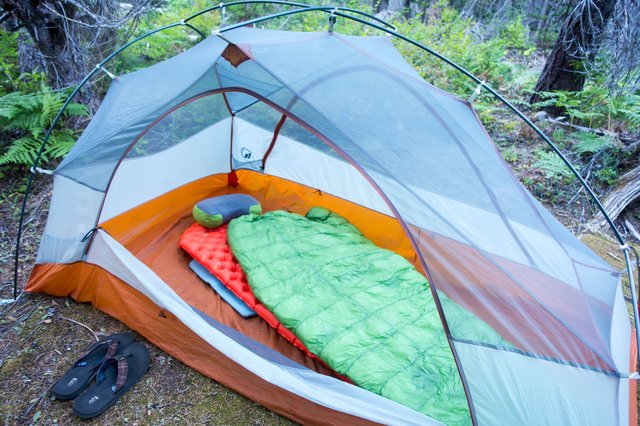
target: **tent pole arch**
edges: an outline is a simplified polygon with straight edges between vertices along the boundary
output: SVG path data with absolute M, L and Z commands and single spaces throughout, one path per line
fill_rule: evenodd
M 316 7 L 308 4 L 283 0 L 273 0 L 269 1 L 255 0 L 247 0 L 245 1 L 237 1 L 226 3 L 221 3 L 218 5 L 207 8 L 195 13 L 184 20 L 184 22 L 188 22 L 193 19 L 206 13 L 230 6 L 253 4 L 271 4 L 293 6 L 308 9 L 316 10 L 347 18 L 351 16 L 341 12 L 347 12 L 352 13 L 366 17 L 379 23 L 392 30 L 396 30 L 396 27 L 382 19 L 375 16 L 359 10 L 345 7 L 338 6 L 334 7 L 330 6 L 324 6 Z M 265 17 L 272 16 L 269 19 L 275 18 L 277 14 L 272 15 L 265 15 Z M 246 22 L 242 25 L 248 25 Z
M 414 237 L 411 233 L 407 224 L 393 203 L 367 171 L 363 168 L 347 153 L 321 132 L 291 112 L 262 96 L 250 90 L 239 87 L 226 87 L 201 93 L 166 111 L 139 133 L 137 137 L 131 142 L 120 158 L 111 174 L 93 227 L 89 234 L 89 238 L 84 251 L 85 256 L 88 252 L 97 232 L 91 232 L 99 228 L 100 217 L 112 182 L 119 167 L 128 154 L 145 134 L 162 119 L 181 107 L 204 97 L 232 92 L 244 93 L 255 98 L 281 113 L 298 124 L 317 137 L 334 150 L 348 163 L 355 168 L 380 196 L 400 225 L 414 250 L 429 282 L 433 284 L 429 286 L 445 335 L 455 362 L 468 405 L 470 418 L 473 425 L 477 424 L 475 409 L 467 380 L 462 368 L 457 351 L 452 342 L 450 329 L 435 286 L 435 281 L 432 277 L 425 259 L 419 251 L 418 244 Z
M 311 7 L 305 4 L 280 0 L 245 0 L 219 4 L 195 13 L 183 20 L 160 27 L 139 36 L 118 48 L 99 63 L 85 76 L 68 97 L 52 121 L 50 126 L 45 135 L 31 167 L 25 190 L 25 194 L 22 201 L 17 230 L 16 243 L 14 254 L 13 298 L 16 299 L 18 295 L 17 289 L 18 283 L 19 260 L 22 229 L 24 225 L 24 216 L 29 194 L 33 183 L 33 179 L 47 143 L 53 131 L 66 109 L 73 99 L 89 80 L 94 75 L 108 62 L 132 45 L 154 34 L 174 27 L 185 26 L 193 30 L 202 38 L 207 38 L 204 34 L 189 22 L 199 16 L 225 7 L 250 4 L 274 4 L 292 6 L 330 13 L 350 19 L 350 15 L 342 14 L 341 10 L 367 17 L 395 30 L 394 26 L 381 19 L 367 13 L 355 9 L 340 7 Z M 269 14 L 268 19 L 276 18 L 281 15 L 275 16 Z M 248 25 L 248 21 L 243 24 Z
M 318 11 L 335 15 L 358 22 L 393 36 L 415 46 L 436 57 L 454 68 L 484 88 L 519 117 L 542 138 L 563 161 L 580 182 L 605 218 L 624 251 L 628 270 L 631 271 L 630 260 L 626 243 L 595 193 L 553 141 L 549 138 L 529 119 L 510 102 L 483 81 L 460 65 L 422 44 L 393 30 L 339 11 L 350 12 L 368 16 L 379 22 L 379 19 L 354 9 L 339 7 L 317 6 L 308 6 L 297 2 L 290 5 L 302 8 L 263 16 L 218 29 L 214 32 L 218 34 L 244 26 L 263 22 L 281 17 L 297 14 Z M 280 4 L 287 4 L 283 1 L 249 1 L 234 2 L 226 4 L 222 3 L 194 14 L 184 20 L 158 28 L 140 36 L 116 50 L 96 66 L 80 83 L 65 102 L 63 106 L 54 119 L 44 138 L 33 165 L 23 200 L 17 233 L 14 268 L 14 298 L 17 298 L 17 289 L 20 241 L 27 199 L 35 171 L 50 135 L 62 114 L 73 98 L 86 83 L 100 68 L 114 57 L 133 44 L 155 33 L 177 26 L 187 26 L 187 22 L 203 14 L 229 6 L 254 3 L 263 4 L 271 3 Z M 637 297 L 633 275 L 629 273 L 630 285 L 632 289 L 632 298 L 636 328 L 636 337 L 640 348 L 640 335 Z M 637 357 L 640 362 L 640 349 Z

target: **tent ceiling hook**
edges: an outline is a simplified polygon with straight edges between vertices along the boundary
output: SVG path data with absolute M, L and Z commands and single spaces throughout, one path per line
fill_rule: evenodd
M 225 2 L 220 2 L 219 6 L 221 11 L 221 16 L 222 18 L 221 25 L 224 25 L 226 21 L 227 16 L 226 15 L 226 9 L 224 3 Z
M 336 17 L 335 13 L 337 12 L 337 9 L 334 8 L 331 12 L 330 16 L 329 17 L 329 24 L 328 31 L 329 33 L 333 33 L 334 25 L 336 21 Z

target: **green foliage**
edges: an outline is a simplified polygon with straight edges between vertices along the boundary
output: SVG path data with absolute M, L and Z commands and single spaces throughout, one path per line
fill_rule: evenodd
M 539 151 L 537 154 L 537 160 L 534 164 L 534 167 L 543 171 L 548 179 L 556 180 L 562 180 L 563 182 L 570 183 L 576 178 L 571 171 L 559 156 L 555 152 L 549 151 Z
M 38 73 L 19 73 L 17 33 L 12 34 L 0 29 L 0 72 L 4 75 L 0 82 L 0 167 L 12 164 L 31 165 L 36 157 L 46 132 L 68 96 L 68 91 L 55 91 L 47 86 L 45 74 Z M 43 153 L 41 160 L 45 163 L 64 157 L 72 147 L 77 137 L 76 131 L 68 127 L 70 118 L 88 115 L 86 106 L 72 102 L 67 108 L 61 121 L 53 132 Z
M 621 126 L 630 131 L 637 131 L 640 127 L 640 95 L 632 94 L 612 94 L 605 86 L 589 83 L 582 92 L 557 91 L 553 92 L 538 92 L 543 101 L 532 104 L 532 108 L 539 109 L 551 106 L 555 106 L 563 109 L 572 122 L 595 128 L 602 127 L 609 129 Z
M 579 154 L 594 154 L 612 146 L 612 139 L 608 136 L 599 136 L 594 133 L 581 131 L 574 134 L 577 140 L 574 146 L 575 152 Z
M 553 131 L 551 138 L 554 143 L 559 147 L 557 148 L 564 149 L 566 145 L 566 144 L 572 141 L 571 137 L 561 128 L 558 128 Z
M 612 167 L 604 167 L 599 169 L 594 172 L 594 176 L 596 180 L 609 186 L 615 184 L 619 176 L 616 168 Z
M 510 163 L 516 163 L 519 157 L 518 152 L 518 150 L 513 146 L 509 146 L 509 147 L 502 149 L 501 152 L 502 155 L 505 160 Z
M 536 49 L 535 44 L 530 41 L 529 40 L 526 27 L 523 22 L 524 18 L 520 16 L 518 18 L 511 21 L 501 28 L 499 37 L 503 42 L 505 47 L 519 51 L 525 56 L 531 55 Z
M 131 46 L 115 58 L 111 66 L 116 74 L 123 74 L 147 67 L 151 65 L 174 56 L 193 46 L 201 37 L 193 30 L 185 26 L 177 26 L 157 33 L 142 41 Z M 154 8 L 145 14 L 138 25 L 134 36 L 141 35 L 159 27 L 177 22 L 197 12 L 213 5 L 210 1 L 201 0 L 191 1 L 187 0 L 174 0 L 159 8 Z M 220 25 L 220 12 L 211 12 L 194 19 L 189 23 L 199 29 L 205 36 L 210 35 L 212 31 Z
M 18 64 L 17 33 L 9 33 L 0 29 L 0 69 L 1 75 L 0 82 L 0 89 L 1 93 L 5 93 L 11 87 L 17 83 L 15 81 L 18 76 Z
M 442 0 L 430 7 L 426 24 L 422 23 L 420 19 L 397 23 L 398 31 L 433 49 L 452 60 L 495 87 L 507 87 L 512 84 L 517 66 L 511 61 L 507 60 L 507 55 L 530 55 L 532 47 L 526 36 L 526 29 L 519 18 L 503 28 L 500 36 L 484 39 L 478 36 L 478 24 L 471 19 L 463 17 L 454 9 L 448 6 L 448 2 Z M 416 68 L 425 79 L 438 87 L 455 93 L 465 98 L 469 96 L 475 87 L 475 83 L 449 65 L 413 46 L 403 42 L 396 42 L 396 46 L 407 60 Z
M 63 92 L 55 92 L 42 83 L 40 92 L 31 93 L 13 92 L 0 97 L 0 132 L 12 136 L 12 141 L 0 156 L 0 165 L 15 164 L 21 164 L 28 165 L 32 164 L 39 150 L 46 132 L 53 120 L 65 101 L 67 94 Z M 76 135 L 74 131 L 64 126 L 60 126 L 52 134 L 42 156 L 43 163 L 62 157 L 67 154 L 75 142 Z M 66 108 L 64 116 L 67 118 L 87 115 L 87 108 L 80 104 L 72 103 Z

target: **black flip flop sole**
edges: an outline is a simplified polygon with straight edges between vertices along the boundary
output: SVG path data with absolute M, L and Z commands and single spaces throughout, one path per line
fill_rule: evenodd
M 89 386 L 97 371 L 99 364 L 89 367 L 79 367 L 74 365 L 64 373 L 64 375 L 53 385 L 51 392 L 57 400 L 70 400 L 75 398 L 79 395 Z M 135 336 L 132 332 L 118 333 L 102 338 L 100 342 L 107 340 L 115 340 L 119 342 L 118 351 L 120 351 L 134 340 Z M 74 387 L 75 382 L 79 382 L 80 387 L 69 393 L 65 393 L 64 391 Z
M 116 393 L 111 393 L 111 386 L 116 383 L 113 376 L 109 379 L 105 379 L 100 385 L 94 384 L 91 386 L 74 401 L 72 408 L 74 414 L 83 419 L 88 419 L 96 417 L 105 412 L 145 375 L 149 368 L 150 364 L 150 356 L 147 348 L 142 343 L 132 343 L 123 350 L 121 356 L 132 355 L 128 360 L 128 366 L 129 370 L 126 382 Z M 95 397 L 97 402 L 101 398 L 109 400 L 104 404 L 94 411 L 85 409 L 93 404 L 91 401 Z

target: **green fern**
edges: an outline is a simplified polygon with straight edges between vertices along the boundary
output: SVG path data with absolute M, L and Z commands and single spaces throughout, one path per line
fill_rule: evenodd
M 544 172 L 547 178 L 557 180 L 564 179 L 570 182 L 574 180 L 575 176 L 558 155 L 550 151 L 542 151 L 538 153 L 538 160 L 534 163 L 534 167 Z
M 37 139 L 28 136 L 24 136 L 14 140 L 6 151 L 0 157 L 0 165 L 15 164 L 32 164 L 42 143 Z
M 15 164 L 31 165 L 36 157 L 44 137 L 54 118 L 66 100 L 66 93 L 54 91 L 43 84 L 38 92 L 32 93 L 13 92 L 0 97 L 0 132 L 13 139 L 0 155 L 0 165 Z M 76 133 L 72 130 L 65 127 L 64 122 L 58 124 L 57 129 L 53 132 L 43 153 L 42 158 L 43 163 L 64 157 L 75 143 Z M 65 111 L 63 118 L 86 116 L 88 112 L 84 105 L 72 102 Z
M 574 147 L 576 152 L 579 154 L 594 154 L 612 146 L 612 141 L 610 137 L 606 136 L 599 136 L 590 132 L 576 132 L 574 135 L 577 140 Z

